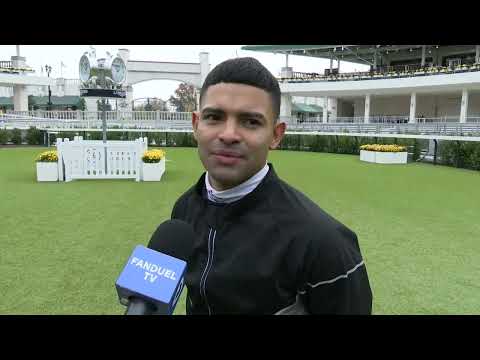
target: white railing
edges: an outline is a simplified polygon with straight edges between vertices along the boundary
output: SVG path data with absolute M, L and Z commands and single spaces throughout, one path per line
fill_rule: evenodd
M 334 122 L 339 123 L 364 123 L 364 117 L 362 116 L 358 116 L 356 117 L 337 117 Z
M 460 117 L 458 116 L 444 116 L 440 117 L 426 117 L 428 118 L 420 117 L 416 118 L 416 122 L 421 124 L 436 123 L 459 123 L 460 121 Z
M 418 118 L 411 124 L 408 116 L 371 116 L 368 123 L 364 123 L 364 117 L 344 117 L 330 118 L 326 124 L 318 117 L 301 120 L 295 117 L 285 117 L 281 116 L 279 121 L 285 121 L 287 125 L 287 131 L 348 132 L 389 133 L 399 133 L 452 135 L 457 136 L 478 136 L 480 132 L 480 117 L 468 117 L 465 123 L 460 123 L 459 116 L 452 117 Z M 6 114 L 0 115 L 0 128 L 11 129 L 16 128 L 25 130 L 30 127 L 50 131 L 85 131 L 92 130 L 101 131 L 103 121 L 92 116 L 98 113 L 93 111 L 91 120 L 66 120 L 30 117 L 18 115 Z M 191 113 L 167 113 L 170 119 L 152 120 L 131 120 L 123 118 L 112 120 L 107 120 L 107 131 L 168 132 L 193 132 L 190 119 Z M 84 115 L 88 116 L 89 112 L 79 112 Z
M 137 121 L 165 121 L 170 120 L 175 121 L 180 120 L 187 121 L 191 121 L 192 117 L 192 112 L 179 112 L 157 111 L 122 111 L 105 111 L 106 121 L 128 120 Z M 18 116 L 52 119 L 84 120 L 102 120 L 102 111 L 46 111 L 42 110 L 28 111 L 14 111 L 8 110 L 7 114 Z
M 101 141 L 89 140 L 85 140 L 80 136 L 76 136 L 72 142 L 67 139 L 57 138 L 56 147 L 57 145 L 59 180 L 68 182 L 77 179 L 134 179 L 139 182 L 141 178 L 142 153 L 147 150 L 148 146 L 147 138 L 140 138 L 134 141 L 108 141 L 104 143 Z

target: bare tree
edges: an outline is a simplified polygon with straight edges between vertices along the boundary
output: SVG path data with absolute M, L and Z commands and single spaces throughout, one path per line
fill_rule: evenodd
M 185 83 L 181 83 L 175 91 L 175 95 L 170 97 L 169 101 L 171 105 L 175 107 L 177 112 L 191 112 L 197 110 L 196 92 L 194 86 Z

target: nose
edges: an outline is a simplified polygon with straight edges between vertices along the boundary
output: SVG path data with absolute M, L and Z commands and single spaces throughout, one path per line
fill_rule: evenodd
M 219 134 L 219 139 L 224 143 L 229 144 L 236 143 L 240 141 L 240 136 L 238 132 L 237 123 L 235 119 L 229 118 L 224 122 L 224 124 Z

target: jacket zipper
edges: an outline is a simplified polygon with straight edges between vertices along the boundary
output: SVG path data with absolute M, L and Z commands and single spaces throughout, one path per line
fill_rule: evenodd
M 206 294 L 206 282 L 208 275 L 213 263 L 214 249 L 215 242 L 216 230 L 214 230 L 210 227 L 208 239 L 208 252 L 207 263 L 201 277 L 200 284 L 200 294 L 203 298 L 206 304 L 208 309 L 209 315 L 211 315 L 211 311 Z M 213 230 L 213 235 L 211 234 Z

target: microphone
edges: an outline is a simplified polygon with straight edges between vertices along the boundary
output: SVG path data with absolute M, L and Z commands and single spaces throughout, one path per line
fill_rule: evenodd
M 125 315 L 172 315 L 184 286 L 184 277 L 188 260 L 192 252 L 195 235 L 192 226 L 185 222 L 175 219 L 166 221 L 159 225 L 149 241 L 148 248 L 141 245 L 136 246 L 116 282 L 116 288 L 120 303 L 127 307 Z

